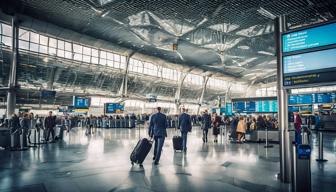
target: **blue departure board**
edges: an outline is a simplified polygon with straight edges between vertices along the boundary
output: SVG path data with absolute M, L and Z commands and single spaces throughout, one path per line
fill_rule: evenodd
M 245 111 L 243 112 L 255 112 L 256 110 L 256 102 L 254 101 L 246 101 L 245 107 Z
M 299 112 L 300 109 L 299 106 L 288 106 L 288 112 Z
M 245 101 L 235 101 L 237 102 L 233 102 L 233 110 L 237 112 L 242 112 L 246 111 L 245 105 Z
M 73 96 L 73 105 L 75 109 L 88 109 L 90 106 L 90 98 L 85 97 Z
M 105 113 L 123 113 L 124 111 L 124 104 L 122 103 L 106 103 L 105 106 Z
M 312 28 L 305 29 L 285 34 L 282 36 L 283 48 L 283 53 L 288 52 L 302 50 L 317 47 L 329 45 L 334 44 L 336 44 L 336 23 L 331 23 L 329 24 L 328 24 Z
M 286 74 L 313 71 L 317 71 L 325 69 L 334 68 L 336 67 L 336 49 L 326 49 L 328 50 L 324 50 L 313 52 L 284 57 L 283 62 L 284 70 L 284 74 Z
M 312 104 L 312 95 L 310 94 L 302 94 L 300 95 L 290 95 L 288 100 L 288 104 L 290 105 L 305 104 Z
M 336 101 L 336 93 L 316 93 L 312 95 L 313 97 L 314 104 L 315 103 L 335 103 Z
M 226 103 L 225 114 L 226 115 L 231 116 L 233 112 L 232 111 L 232 104 L 230 103 Z
M 234 106 L 233 110 L 237 112 L 241 112 L 252 113 L 256 112 L 259 113 L 273 113 L 278 111 L 278 107 L 277 100 L 267 100 L 257 99 L 259 100 L 254 100 L 238 101 L 234 101 Z

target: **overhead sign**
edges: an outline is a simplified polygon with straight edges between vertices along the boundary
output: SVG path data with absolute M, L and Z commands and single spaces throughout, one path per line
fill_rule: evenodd
M 284 86 L 291 86 L 304 84 L 323 83 L 329 82 L 336 81 L 336 49 L 328 49 L 326 50 L 318 51 L 289 56 L 285 56 L 283 59 L 283 64 Z
M 302 50 L 312 48 L 329 45 L 336 44 L 336 23 L 332 23 L 328 24 L 312 28 L 305 29 L 285 34 L 282 36 L 283 50 L 284 53 L 289 52 Z
M 278 111 L 278 107 L 277 100 L 262 99 L 250 100 L 252 99 L 247 99 L 245 100 L 233 101 L 233 111 L 241 113 L 243 112 L 246 113 L 274 113 Z
M 73 96 L 73 105 L 75 109 L 88 109 L 90 106 L 90 100 L 91 102 L 90 98 L 77 96 Z
M 310 94 L 301 94 L 299 95 L 290 95 L 288 101 L 288 105 L 297 105 L 308 104 L 312 104 L 312 95 Z
M 124 103 L 105 103 L 105 113 L 123 113 L 124 111 Z
M 282 61 L 283 71 L 283 86 L 288 88 L 305 87 L 313 85 L 318 85 L 316 86 L 331 84 L 336 84 L 336 22 L 299 29 L 292 32 L 282 34 L 282 49 L 283 57 Z

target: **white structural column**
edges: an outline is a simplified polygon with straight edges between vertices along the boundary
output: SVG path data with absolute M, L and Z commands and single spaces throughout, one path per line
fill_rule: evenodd
M 16 20 L 16 16 L 14 15 L 12 18 L 12 53 L 12 57 L 10 69 L 8 89 L 7 98 L 7 118 L 8 118 L 15 112 L 16 100 L 16 89 L 17 85 L 16 70 L 17 66 L 18 46 L 18 29 Z
M 123 97 L 127 95 L 127 87 L 128 79 L 129 65 L 131 57 L 137 52 L 132 52 L 127 56 L 126 57 L 126 67 L 122 82 L 120 87 L 119 94 L 122 98 Z
M 209 78 L 209 76 L 203 76 L 203 82 L 201 95 L 199 99 L 198 104 L 197 115 L 201 114 L 200 113 L 200 109 L 204 99 L 204 96 L 206 89 Z
M 281 49 L 282 45 L 282 41 L 281 34 L 286 31 L 286 25 L 285 16 L 280 17 L 275 19 L 275 34 L 276 38 L 277 68 L 277 82 L 278 104 L 278 111 L 280 139 L 280 177 L 281 181 L 286 183 L 291 182 L 291 144 L 289 135 L 288 112 L 288 92 L 283 86 L 283 79 L 282 72 L 283 74 L 282 59 L 282 53 Z
M 180 103 L 181 95 L 181 90 L 185 79 L 188 74 L 189 73 L 181 73 L 181 76 L 179 80 L 177 89 L 175 95 L 175 112 L 178 113 L 179 113 L 179 109 L 181 102 Z
M 51 69 L 48 82 L 47 85 L 47 89 L 52 90 L 53 88 L 53 87 L 55 80 L 56 74 L 58 70 L 58 67 L 55 67 L 51 68 Z

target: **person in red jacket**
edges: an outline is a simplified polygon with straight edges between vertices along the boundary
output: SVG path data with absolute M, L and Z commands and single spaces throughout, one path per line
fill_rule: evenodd
M 295 142 L 298 146 L 298 144 L 302 144 L 301 139 L 301 129 L 302 121 L 300 116 L 299 113 L 294 113 L 294 119 L 295 135 Z

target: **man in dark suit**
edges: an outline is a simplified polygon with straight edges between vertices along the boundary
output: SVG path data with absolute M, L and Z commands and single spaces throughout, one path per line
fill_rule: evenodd
M 55 140 L 55 131 L 54 129 L 56 125 L 56 116 L 52 116 L 52 111 L 50 111 L 48 117 L 45 118 L 44 123 L 45 128 L 47 131 L 47 135 L 46 140 L 48 143 L 50 134 L 51 132 L 52 137 L 52 141 L 50 142 L 54 142 Z
M 183 150 L 186 154 L 187 148 L 187 138 L 188 132 L 191 132 L 192 126 L 191 122 L 191 118 L 190 115 L 187 114 L 187 110 L 184 108 L 183 107 L 182 112 L 179 117 L 179 124 L 178 129 L 180 129 L 181 133 L 183 149 Z
M 152 137 L 154 137 L 154 143 L 155 141 L 154 148 L 154 158 L 153 158 L 155 166 L 156 165 L 158 165 L 160 158 L 163 145 L 164 145 L 165 137 L 167 137 L 167 130 L 166 132 L 167 124 L 167 116 L 162 113 L 161 112 L 161 107 L 157 107 L 157 113 L 154 114 L 150 117 L 149 134 Z
M 212 128 L 211 127 L 211 117 L 207 110 L 206 109 L 202 116 L 202 127 L 201 127 L 203 131 L 203 138 L 202 136 L 203 143 L 207 143 L 208 141 L 208 129 Z

